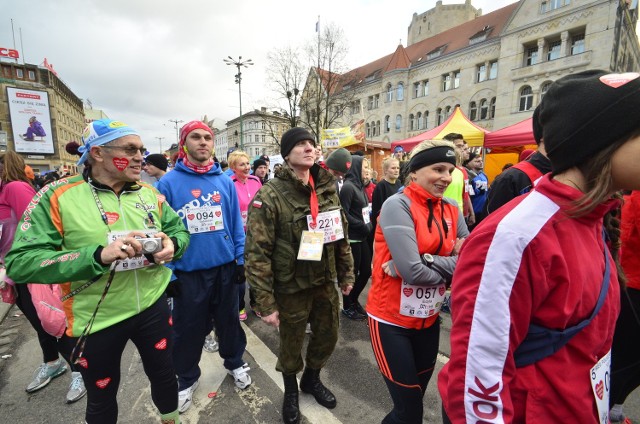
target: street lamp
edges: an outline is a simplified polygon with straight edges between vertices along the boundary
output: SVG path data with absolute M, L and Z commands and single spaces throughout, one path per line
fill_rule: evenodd
M 242 78 L 241 67 L 249 68 L 247 67 L 254 64 L 251 59 L 242 60 L 242 56 L 239 56 L 238 61 L 234 60 L 231 56 L 227 56 L 229 57 L 222 60 L 228 65 L 232 65 L 237 66 L 238 72 L 235 76 L 235 83 L 237 83 L 239 88 L 239 96 L 240 118 L 240 149 L 244 151 L 243 144 L 243 128 L 242 105 L 241 82 Z
M 171 119 L 167 120 L 172 123 L 174 123 L 175 127 L 176 135 L 176 140 L 179 144 L 180 137 L 179 136 L 179 129 L 178 124 L 184 122 L 183 120 Z
M 160 152 L 161 154 L 163 153 L 162 144 L 162 140 L 166 137 L 154 137 L 159 140 L 160 148 Z

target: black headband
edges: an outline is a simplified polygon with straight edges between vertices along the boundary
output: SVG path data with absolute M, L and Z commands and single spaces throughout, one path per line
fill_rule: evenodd
M 454 148 L 447 146 L 437 146 L 422 151 L 414 155 L 409 162 L 409 172 L 414 172 L 419 169 L 433 164 L 443 162 L 450 163 L 455 166 L 456 164 L 456 158 Z

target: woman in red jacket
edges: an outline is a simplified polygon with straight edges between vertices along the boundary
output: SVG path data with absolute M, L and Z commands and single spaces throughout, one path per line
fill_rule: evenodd
M 467 236 L 468 232 L 463 216 L 454 201 L 442 197 L 451 180 L 451 174 L 455 167 L 455 153 L 452 143 L 444 141 L 424 141 L 413 150 L 409 165 L 409 182 L 403 191 L 388 198 L 382 207 L 375 236 L 372 284 L 366 306 L 373 350 L 394 404 L 394 409 L 381 421 L 386 424 L 405 424 L 422 423 L 424 394 L 435 365 L 439 342 L 439 311 L 456 263 L 456 255 L 463 238 Z
M 588 423 L 609 423 L 609 385 L 612 339 L 620 307 L 620 292 L 615 265 L 603 235 L 603 217 L 620 203 L 611 196 L 620 189 L 640 189 L 640 168 L 636 165 L 640 151 L 640 73 L 610 74 L 603 71 L 591 70 L 568 75 L 553 82 L 539 106 L 544 143 L 553 171 L 542 177 L 532 191 L 511 201 L 485 219 L 472 233 L 462 248 L 452 285 L 451 357 L 438 376 L 438 386 L 443 402 L 445 423 L 498 422 L 507 424 Z

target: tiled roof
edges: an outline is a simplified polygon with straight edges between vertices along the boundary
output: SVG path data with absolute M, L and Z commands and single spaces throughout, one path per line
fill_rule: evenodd
M 447 55 L 469 46 L 471 38 L 486 36 L 485 40 L 491 40 L 499 37 L 505 25 L 520 2 L 516 2 L 488 14 L 481 16 L 429 38 L 413 44 L 405 48 L 399 45 L 395 52 L 360 67 L 353 69 L 342 75 L 343 84 L 352 87 L 358 84 L 379 78 L 387 72 L 397 69 L 407 68 L 428 61 L 427 54 L 443 48 L 439 57 Z

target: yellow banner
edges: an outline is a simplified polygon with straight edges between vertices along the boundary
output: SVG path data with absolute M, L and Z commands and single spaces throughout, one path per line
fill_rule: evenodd
M 321 134 L 321 142 L 324 148 L 333 148 L 344 147 L 360 143 L 365 140 L 364 127 L 364 120 L 360 120 L 349 127 L 345 127 L 332 129 L 322 129 Z

